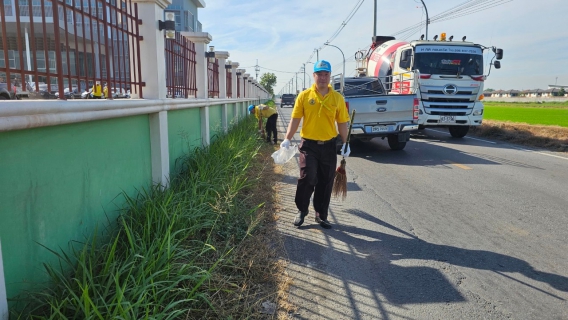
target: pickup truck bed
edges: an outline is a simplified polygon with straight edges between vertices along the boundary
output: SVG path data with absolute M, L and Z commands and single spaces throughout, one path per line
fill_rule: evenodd
M 403 150 L 410 137 L 410 133 L 418 129 L 417 121 L 418 117 L 418 101 L 415 94 L 401 94 L 393 95 L 387 94 L 382 84 L 379 79 L 372 77 L 348 77 L 344 79 L 344 90 L 343 94 L 349 109 L 356 110 L 356 114 L 351 133 L 352 138 L 365 141 L 376 137 L 387 138 L 388 143 L 390 148 L 394 150 Z M 339 82 L 335 82 L 334 88 L 339 89 Z

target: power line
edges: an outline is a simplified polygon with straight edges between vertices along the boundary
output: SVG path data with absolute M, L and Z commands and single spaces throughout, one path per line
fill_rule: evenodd
M 347 24 L 350 21 L 361 6 L 363 4 L 364 0 L 359 0 L 359 1 L 353 8 L 350 12 L 347 18 L 341 23 L 339 27 L 325 43 L 331 43 L 340 33 Z M 310 62 L 312 59 L 315 53 L 321 50 L 325 47 L 325 44 L 323 44 L 318 48 L 314 49 L 314 50 L 306 62 Z
M 500 5 L 513 1 L 514 0 L 468 0 L 468 1 L 453 7 L 441 13 L 436 15 L 429 19 L 430 23 L 445 21 L 461 17 L 482 11 Z M 403 39 L 409 38 L 421 29 L 423 23 L 421 22 L 403 29 L 392 34 L 393 37 L 399 35 Z

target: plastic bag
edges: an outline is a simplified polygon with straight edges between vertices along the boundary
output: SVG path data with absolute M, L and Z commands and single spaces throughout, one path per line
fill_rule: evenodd
M 282 147 L 271 155 L 274 160 L 276 164 L 284 164 L 290 160 L 297 152 L 298 154 L 298 146 L 296 145 L 292 145 L 288 148 L 282 148 Z

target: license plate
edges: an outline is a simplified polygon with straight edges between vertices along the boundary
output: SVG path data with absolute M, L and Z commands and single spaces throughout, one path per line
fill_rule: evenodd
M 389 130 L 388 126 L 373 126 L 372 128 L 372 132 L 388 132 Z
M 455 123 L 455 120 L 456 122 L 455 116 L 440 116 L 439 121 L 439 123 Z

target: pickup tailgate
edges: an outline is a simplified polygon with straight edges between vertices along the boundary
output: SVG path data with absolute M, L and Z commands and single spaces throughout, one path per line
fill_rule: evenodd
M 346 98 L 346 102 L 348 102 L 350 110 L 356 110 L 355 124 L 370 124 L 377 123 L 384 124 L 398 122 L 413 122 L 413 106 L 415 95 L 383 95 L 381 96 L 370 96 L 352 97 Z

